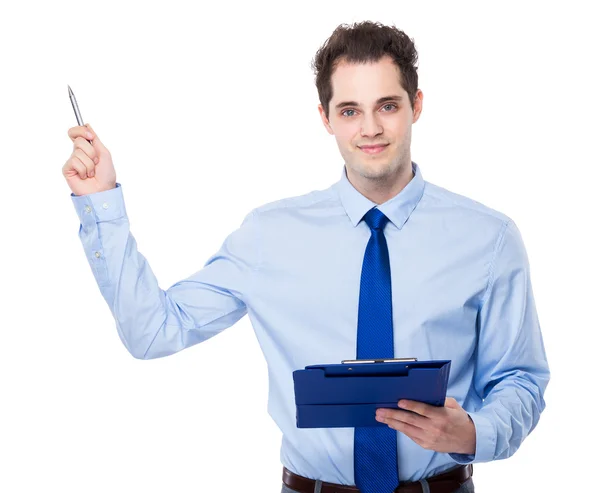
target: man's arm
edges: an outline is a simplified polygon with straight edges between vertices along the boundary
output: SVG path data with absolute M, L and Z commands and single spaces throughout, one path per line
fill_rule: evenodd
M 176 283 L 165 291 L 161 289 L 145 257 L 138 251 L 136 242 L 130 231 L 121 185 L 117 183 L 116 187 L 110 190 L 79 196 L 71 194 L 80 222 L 79 236 L 97 284 L 115 319 L 119 337 L 129 352 L 137 359 L 151 359 L 169 355 L 208 339 L 234 324 L 247 313 L 245 301 L 253 271 L 258 264 L 256 235 L 257 230 L 254 210 L 247 215 L 239 228 L 227 237 L 218 252 L 209 258 L 202 269 L 186 279 Z
M 476 454 L 449 454 L 458 463 L 482 462 L 507 458 L 514 454 L 524 440 L 535 427 L 545 406 L 543 396 L 550 378 L 550 374 L 533 295 L 528 258 L 520 232 L 513 221 L 509 219 L 500 232 L 491 265 L 488 285 L 480 306 L 478 321 L 478 340 L 477 359 L 474 383 L 475 389 L 484 400 L 482 408 L 469 414 L 476 427 Z

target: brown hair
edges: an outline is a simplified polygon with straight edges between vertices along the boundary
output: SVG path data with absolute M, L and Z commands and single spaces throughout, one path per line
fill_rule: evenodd
M 333 95 L 331 76 L 338 64 L 342 61 L 350 63 L 359 63 L 376 62 L 386 55 L 391 57 L 400 70 L 400 84 L 407 93 L 413 110 L 414 102 L 418 88 L 417 62 L 418 56 L 413 39 L 409 38 L 405 33 L 394 26 L 385 26 L 378 22 L 364 21 L 353 25 L 342 24 L 337 27 L 323 45 L 319 48 L 311 65 L 316 77 L 315 81 L 320 102 L 325 110 L 325 114 L 329 120 L 329 104 Z

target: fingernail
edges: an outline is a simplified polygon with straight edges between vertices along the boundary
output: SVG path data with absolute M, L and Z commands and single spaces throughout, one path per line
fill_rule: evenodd
M 91 139 L 93 137 L 92 133 L 88 132 L 86 132 L 86 137 Z
M 91 170 L 89 174 L 89 177 L 93 177 L 95 174 L 94 170 Z

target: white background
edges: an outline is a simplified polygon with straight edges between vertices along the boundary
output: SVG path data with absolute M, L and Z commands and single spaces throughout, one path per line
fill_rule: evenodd
M 585 490 L 594 487 L 598 434 L 597 426 L 598 256 L 598 98 L 597 53 L 600 41 L 591 2 L 393 2 L 89 2 L 21 2 L 0 8 L 0 137 L 2 241 L 0 247 L 2 321 L 0 347 L 0 492 L 131 492 L 280 491 L 282 466 L 278 459 L 281 434 L 267 412 L 267 367 L 247 317 L 218 336 L 167 358 L 142 362 L 131 357 L 119 340 L 113 318 L 98 289 L 78 237 L 79 224 L 61 168 L 73 150 L 67 131 L 77 124 L 66 87 L 72 86 L 85 122 L 91 124 L 111 152 L 124 195 L 134 237 L 163 289 L 197 271 L 252 208 L 273 200 L 326 188 L 339 179 L 343 163 L 334 139 L 321 124 L 311 58 L 338 24 L 370 19 L 397 26 L 414 39 L 419 53 L 419 86 L 424 92 L 423 114 L 413 128 L 412 155 L 428 181 L 473 198 L 512 217 L 523 235 L 530 261 L 535 298 L 552 373 L 541 421 L 514 456 L 506 460 L 475 464 L 474 482 L 478 493 Z M 239 362 L 216 373 L 225 358 Z M 222 439 L 223 433 L 237 438 L 233 444 Z

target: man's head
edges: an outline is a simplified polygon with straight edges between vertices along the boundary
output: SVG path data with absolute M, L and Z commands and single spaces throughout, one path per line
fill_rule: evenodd
M 400 176 L 410 172 L 410 149 L 412 124 L 418 120 L 422 107 L 422 92 L 418 89 L 417 54 L 413 41 L 403 32 L 395 28 L 367 21 L 349 26 L 343 24 L 337 27 L 330 37 L 317 52 L 313 64 L 320 103 L 318 108 L 327 131 L 334 136 L 345 162 L 349 178 L 355 182 L 382 181 L 392 184 Z M 362 146 L 386 144 L 382 151 L 377 153 L 367 153 Z M 388 97 L 399 97 L 399 100 L 384 100 Z

